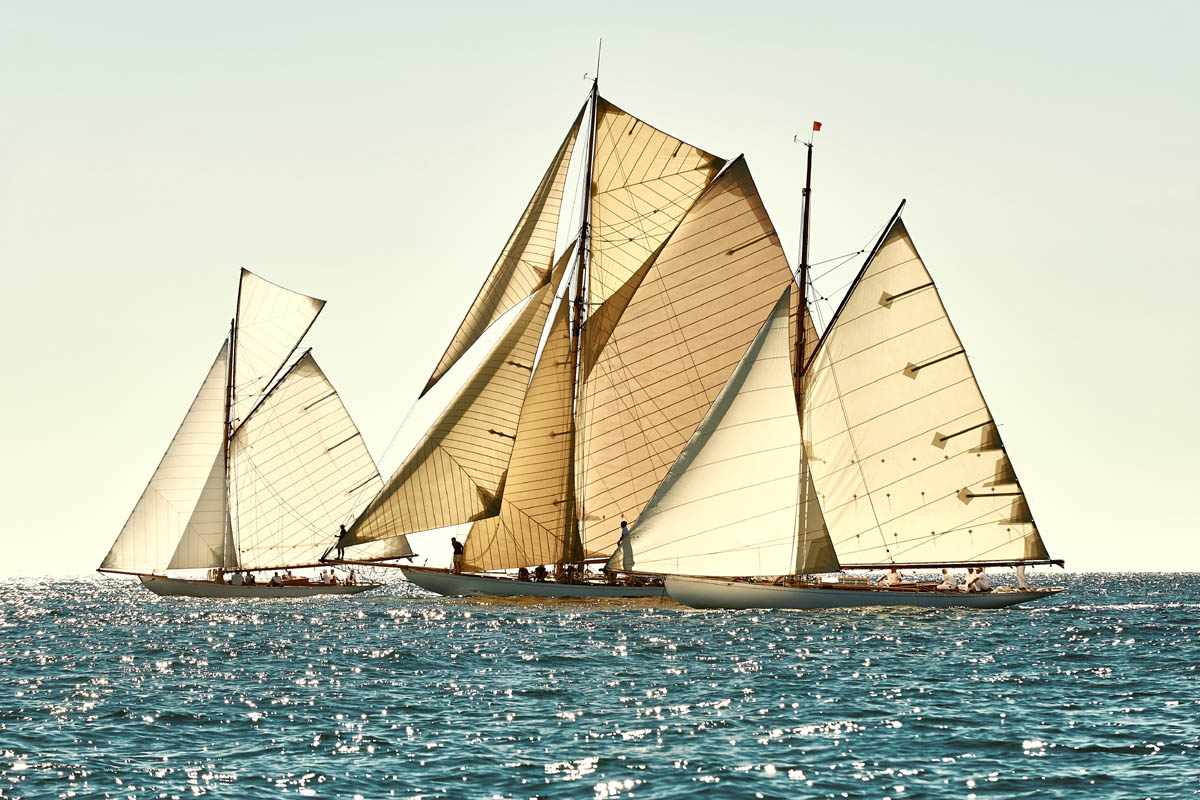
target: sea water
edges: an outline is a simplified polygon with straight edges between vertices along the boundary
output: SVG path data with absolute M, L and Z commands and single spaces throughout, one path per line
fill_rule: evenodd
M 498 602 L 431 597 L 403 582 L 356 597 L 234 601 L 157 598 L 126 578 L 8 579 L 0 590 L 0 797 L 457 798 L 1162 798 L 1200 795 L 1200 592 L 1195 575 L 1038 574 L 1070 585 L 1068 595 L 1000 611 L 891 610 L 695 612 L 664 602 Z

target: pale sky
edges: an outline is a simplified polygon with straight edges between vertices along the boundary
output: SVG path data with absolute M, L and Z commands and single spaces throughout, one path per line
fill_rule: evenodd
M 791 258 L 795 260 L 804 149 L 791 140 L 818 119 L 811 260 L 858 250 L 906 197 L 906 221 L 968 351 L 1050 552 L 1078 570 L 1200 570 L 1200 538 L 1189 511 L 1198 479 L 1197 277 L 1193 241 L 1200 212 L 1198 7 L 1194 4 L 646 3 L 311 3 L 3 3 L 0 44 L 0 273 L 7 306 L 0 323 L 8 354 L 0 483 L 8 533 L 0 573 L 82 573 L 97 566 L 130 512 L 199 386 L 231 318 L 239 266 L 329 302 L 307 340 L 379 458 L 439 357 L 586 95 L 598 37 L 604 37 L 601 93 L 656 126 L 723 157 L 744 153 Z M 862 263 L 857 259 L 817 288 L 838 289 Z M 404 455 L 391 451 L 385 473 Z

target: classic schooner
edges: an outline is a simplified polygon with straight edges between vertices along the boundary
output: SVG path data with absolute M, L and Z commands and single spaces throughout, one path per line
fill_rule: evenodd
M 234 320 L 198 393 L 145 490 L 98 571 L 138 576 L 144 586 L 156 594 L 198 597 L 292 597 L 323 594 L 355 594 L 378 586 L 370 583 L 315 583 L 305 578 L 247 583 L 245 577 L 258 571 L 320 566 L 319 558 L 334 541 L 333 530 L 356 515 L 382 484 L 377 468 L 335 389 L 308 350 L 279 375 L 324 306 L 325 302 L 287 289 L 242 269 Z M 359 549 L 367 557 L 411 555 L 407 541 L 401 537 Z M 208 569 L 209 577 L 202 580 L 171 573 Z
M 471 524 L 464 545 L 463 572 L 403 565 L 404 577 L 427 589 L 447 595 L 642 596 L 663 594 L 661 576 L 585 577 L 584 564 L 607 561 L 621 537 L 621 520 L 635 521 L 725 383 L 782 291 L 795 280 L 743 157 L 725 160 L 661 131 L 599 96 L 595 82 L 487 278 L 420 395 L 426 394 L 488 329 L 512 311 L 497 342 L 341 541 L 347 548 L 452 525 Z M 555 257 L 568 167 L 581 140 L 582 208 L 571 244 Z M 550 566 L 562 579 L 522 580 L 523 572 Z M 798 300 L 789 306 L 792 336 L 801 325 Z
M 902 202 L 858 273 L 812 353 L 806 346 L 806 329 L 790 343 L 787 322 L 788 291 L 779 299 L 714 403 L 610 563 L 610 568 L 664 575 L 670 597 L 699 608 L 825 608 L 886 605 L 997 608 L 1047 597 L 1063 589 L 1028 587 L 1024 566 L 1063 563 L 1050 559 L 997 428 L 934 283 L 901 217 Z M 879 569 L 985 568 L 1016 567 L 1018 587 L 971 592 L 937 582 L 876 586 L 863 578 L 820 580 L 820 573 Z M 807 290 L 807 237 L 811 182 L 810 141 L 799 284 Z

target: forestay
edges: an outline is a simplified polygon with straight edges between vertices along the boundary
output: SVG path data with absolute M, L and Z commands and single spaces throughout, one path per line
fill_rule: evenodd
M 889 564 L 1044 559 L 1048 556 L 962 345 L 949 320 L 937 290 L 902 221 L 897 219 L 856 281 L 818 350 L 806 379 L 804 429 L 813 478 L 838 557 L 843 564 Z
M 223 451 L 225 396 L 228 363 L 228 344 L 227 340 L 222 345 L 199 391 L 147 486 L 102 564 L 101 569 L 148 571 L 166 569 L 183 538 L 193 543 L 216 543 L 211 547 L 197 547 L 194 567 L 220 566 L 220 547 L 223 529 L 224 471 Z M 220 494 L 211 495 L 214 482 Z
M 358 431 L 338 395 L 310 353 L 305 353 L 285 374 L 235 434 L 230 445 L 230 508 L 241 567 L 247 568 L 314 564 L 337 537 L 338 526 L 352 519 L 383 484 L 378 471 Z
M 765 575 L 838 570 L 838 564 L 823 530 L 813 530 L 811 546 L 799 547 L 797 526 L 803 452 L 791 366 L 792 341 L 789 332 L 789 290 L 784 291 L 705 416 L 626 538 L 609 561 L 609 569 L 709 576 Z M 797 563 L 797 552 L 812 552 L 810 563 Z

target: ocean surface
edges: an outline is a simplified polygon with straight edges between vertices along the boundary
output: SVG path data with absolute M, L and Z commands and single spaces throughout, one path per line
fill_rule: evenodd
M 1200 576 L 1038 573 L 1036 579 L 1069 584 L 1066 596 L 1002 611 L 868 610 L 799 612 L 694 612 L 666 602 L 582 602 L 543 604 L 442 599 L 401 583 L 354 598 L 254 601 L 159 599 L 125 578 L 9 579 L 0 584 L 0 797 L 455 798 L 1176 798 L 1200 793 Z

